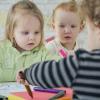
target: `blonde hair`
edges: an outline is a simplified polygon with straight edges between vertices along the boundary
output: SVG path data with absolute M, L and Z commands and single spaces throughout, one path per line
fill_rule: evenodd
M 99 24 L 100 26 L 100 0 L 81 0 L 79 3 L 83 10 L 81 11 L 84 11 L 85 15 L 88 15 L 94 22 L 95 23 L 98 25 Z
M 10 40 L 13 44 L 14 46 L 15 44 L 15 42 L 13 38 L 13 32 L 16 25 L 16 24 L 18 17 L 17 19 L 16 14 L 29 14 L 33 16 L 35 16 L 39 19 L 41 27 L 41 33 L 42 31 L 40 45 L 44 44 L 43 43 L 44 31 L 43 33 L 44 23 L 43 16 L 41 12 L 37 6 L 32 2 L 28 0 L 23 0 L 21 1 L 20 1 L 13 5 L 9 12 L 8 13 L 6 24 L 6 28 L 5 33 L 6 35 L 6 39 Z
M 69 11 L 77 13 L 80 17 L 81 23 L 83 26 L 84 22 L 83 24 L 84 20 L 84 17 L 80 8 L 75 1 L 71 1 L 67 2 L 64 2 L 58 5 L 53 11 L 52 17 L 52 21 L 53 23 L 56 13 L 56 11 L 60 9 L 65 11 Z

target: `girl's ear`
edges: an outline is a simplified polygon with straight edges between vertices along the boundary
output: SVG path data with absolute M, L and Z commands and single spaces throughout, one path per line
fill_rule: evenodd
M 80 33 L 82 31 L 85 26 L 85 21 L 83 22 L 81 22 L 80 27 Z
M 84 27 L 85 26 L 81 25 L 80 26 L 79 34 L 81 32 Z
M 80 30 L 81 32 L 84 27 L 83 23 L 80 27 Z
M 55 25 L 53 21 L 51 24 L 53 31 L 55 29 Z

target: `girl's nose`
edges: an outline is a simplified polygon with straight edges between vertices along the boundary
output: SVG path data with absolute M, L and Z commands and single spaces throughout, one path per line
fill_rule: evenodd
M 68 26 L 66 26 L 65 29 L 65 33 L 70 33 L 71 32 L 71 28 Z
M 33 33 L 30 33 L 29 35 L 29 39 L 31 40 L 35 40 L 33 39 L 35 38 Z

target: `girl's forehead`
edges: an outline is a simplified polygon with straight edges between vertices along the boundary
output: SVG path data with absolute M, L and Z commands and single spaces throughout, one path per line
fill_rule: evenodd
M 24 22 L 23 23 L 27 21 L 27 22 L 30 21 L 30 22 L 33 21 L 37 21 L 37 19 L 40 24 L 40 21 L 38 17 L 34 15 L 30 14 L 17 14 L 16 13 L 15 18 L 16 23 L 20 22 Z
M 16 27 L 21 28 L 23 28 L 28 29 L 26 28 L 33 29 L 40 29 L 41 25 L 41 24 L 38 18 L 34 16 L 30 16 L 29 15 L 21 17 L 16 20 Z
M 66 20 L 73 22 L 73 21 L 76 22 L 80 22 L 80 16 L 75 12 L 68 11 L 58 10 L 56 13 L 55 18 L 53 19 L 60 21 L 64 20 L 66 23 Z
M 62 14 L 63 16 L 65 14 L 70 16 L 75 15 L 75 17 L 80 17 L 81 15 L 76 11 L 72 11 L 66 10 L 58 9 L 55 14 L 55 16 L 59 15 L 58 16 Z
M 35 15 L 24 11 L 22 12 L 16 12 L 15 14 L 15 18 L 19 18 L 19 19 L 23 17 L 24 18 L 28 16 L 34 17 Z

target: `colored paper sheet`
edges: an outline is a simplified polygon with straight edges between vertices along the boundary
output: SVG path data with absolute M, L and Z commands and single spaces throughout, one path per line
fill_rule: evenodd
M 14 92 L 16 93 L 12 93 L 12 94 L 8 96 L 8 100 L 32 100 L 28 94 L 27 92 Z M 47 100 L 51 97 L 55 95 L 54 93 L 50 93 L 42 92 L 33 92 L 33 100 Z
M 18 92 L 12 93 L 12 94 L 8 96 L 8 100 L 32 100 L 31 98 L 26 91 L 24 92 Z M 33 100 L 43 100 L 47 100 L 57 94 L 53 93 L 41 92 L 33 91 Z M 62 90 L 66 90 L 66 96 L 64 97 L 69 97 L 70 96 L 71 98 L 72 94 L 71 92 L 72 90 L 71 89 L 63 88 L 62 89 Z M 69 98 L 68 100 L 70 100 Z M 60 89 L 61 89 L 61 88 L 60 87 Z M 69 93 L 69 94 L 68 95 L 68 93 Z M 61 100 L 61 99 L 60 98 L 60 100 Z M 63 100 L 63 99 L 62 98 L 62 100 Z

